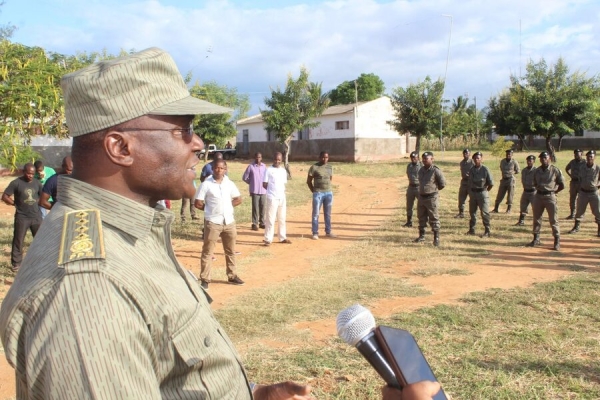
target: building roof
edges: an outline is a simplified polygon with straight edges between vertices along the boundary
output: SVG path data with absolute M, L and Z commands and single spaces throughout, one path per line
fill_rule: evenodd
M 329 107 L 323 112 L 322 116 L 328 115 L 332 115 L 352 113 L 354 112 L 355 107 L 359 107 L 364 104 L 369 102 L 361 102 L 343 105 L 337 105 Z M 263 122 L 262 115 L 257 113 L 256 115 L 245 118 L 237 121 L 237 125 L 242 125 L 246 124 L 259 123 Z M 371 101 L 378 100 L 376 99 Z

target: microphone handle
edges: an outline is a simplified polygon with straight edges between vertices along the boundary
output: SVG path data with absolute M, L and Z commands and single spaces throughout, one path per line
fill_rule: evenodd
M 402 389 L 391 367 L 387 361 L 375 337 L 374 331 L 372 331 L 359 342 L 357 343 L 356 348 L 378 373 L 387 384 L 398 389 Z

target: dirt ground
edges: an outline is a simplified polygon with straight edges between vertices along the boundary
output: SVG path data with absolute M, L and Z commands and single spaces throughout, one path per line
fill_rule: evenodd
M 216 310 L 249 290 L 268 286 L 300 276 L 310 270 L 310 258 L 316 254 L 329 255 L 342 250 L 380 225 L 403 204 L 403 196 L 399 196 L 400 185 L 397 179 L 377 180 L 337 176 L 334 181 L 343 195 L 336 195 L 333 210 L 334 231 L 339 237 L 334 239 L 322 238 L 316 242 L 310 239 L 310 204 L 288 209 L 288 237 L 294 244 L 288 245 L 274 243 L 268 249 L 271 255 L 267 261 L 246 267 L 246 272 L 242 277 L 247 283 L 243 286 L 233 286 L 213 281 L 210 287 L 210 294 L 214 300 L 213 306 Z M 490 250 L 494 255 L 475 264 L 460 266 L 471 271 L 472 275 L 419 277 L 409 273 L 413 266 L 400 264 L 393 267 L 396 273 L 408 277 L 411 283 L 419 284 L 431 291 L 432 295 L 413 298 L 391 298 L 380 301 L 370 307 L 377 318 L 397 312 L 411 310 L 442 303 L 454 303 L 466 293 L 494 288 L 507 288 L 528 286 L 534 283 L 555 280 L 570 273 L 567 268 L 555 267 L 549 268 L 543 264 L 529 262 L 543 258 L 548 249 L 500 248 Z M 197 273 L 199 269 L 200 242 L 179 240 L 174 243 L 178 258 L 186 267 Z M 238 226 L 238 248 L 243 258 L 260 249 L 265 249 L 262 245 L 262 232 L 251 231 L 248 226 Z M 589 241 L 564 238 L 561 262 L 582 264 L 581 252 L 595 244 Z M 14 373 L 2 354 L 0 360 L 0 399 L 14 398 L 15 394 Z M 296 324 L 299 328 L 310 329 L 316 341 L 335 334 L 335 320 Z M 218 247 L 214 269 L 224 268 L 224 258 Z M 503 260 L 502 265 L 493 260 Z M 6 212 L 1 206 L 0 213 Z

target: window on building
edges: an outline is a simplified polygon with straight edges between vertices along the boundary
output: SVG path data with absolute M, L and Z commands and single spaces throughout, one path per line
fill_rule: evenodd
M 336 121 L 335 124 L 335 130 L 345 130 L 349 129 L 349 121 Z

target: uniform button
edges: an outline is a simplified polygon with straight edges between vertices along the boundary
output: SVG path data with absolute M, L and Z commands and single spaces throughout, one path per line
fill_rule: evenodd
M 204 343 L 206 347 L 210 347 L 212 343 L 212 341 L 210 337 L 206 337 L 205 336 Z

